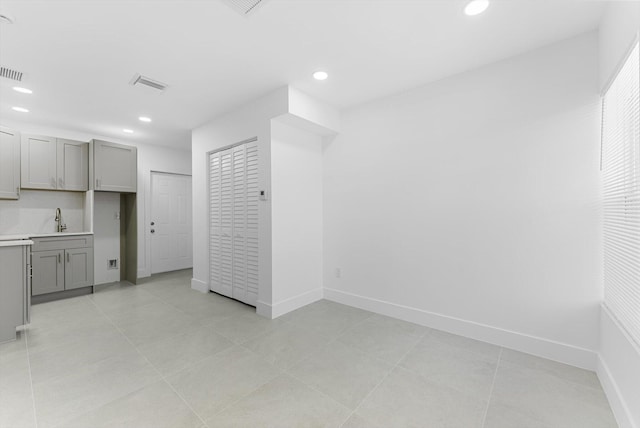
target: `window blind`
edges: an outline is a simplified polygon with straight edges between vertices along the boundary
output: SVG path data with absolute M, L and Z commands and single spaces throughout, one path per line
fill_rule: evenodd
M 636 343 L 640 345 L 640 100 L 639 96 L 640 74 L 639 47 L 637 43 L 605 94 L 603 101 L 602 137 L 603 205 L 604 229 L 604 272 L 605 304 L 616 317 Z

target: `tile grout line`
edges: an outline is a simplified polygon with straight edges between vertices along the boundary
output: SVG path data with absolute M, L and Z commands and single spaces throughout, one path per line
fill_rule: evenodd
M 287 371 L 284 371 L 283 375 L 284 374 L 291 377 L 293 379 L 305 386 L 327 398 L 334 403 L 347 410 L 348 413 L 352 410 L 350 408 L 336 400 L 336 399 L 330 396 L 322 391 L 307 383 Z M 349 413 L 349 418 L 351 414 L 352 413 Z
M 120 333 L 149 364 L 159 374 L 162 379 L 183 401 L 187 406 L 200 420 L 205 425 L 203 426 L 209 428 L 206 422 L 173 387 L 158 370 L 139 350 L 120 329 L 98 306 L 92 299 L 88 299 L 97 307 L 99 311 Z M 233 339 L 218 332 L 213 330 L 222 337 L 230 341 L 233 345 L 229 349 L 235 346 L 241 347 L 249 352 L 253 355 L 260 357 L 261 356 L 248 348 L 242 343 L 236 343 Z M 225 407 L 215 414 L 219 414 L 231 407 L 252 393 L 259 389 L 271 380 L 257 387 Z M 159 301 L 188 316 L 192 316 L 177 306 L 165 300 L 161 297 L 146 291 Z M 274 364 L 270 364 L 279 371 L 277 377 L 286 372 Z M 267 336 L 270 332 L 264 332 L 248 340 L 252 340 L 262 336 Z M 202 324 L 200 319 L 196 319 L 200 325 L 199 328 L 209 326 L 210 322 Z M 186 367 L 171 374 L 171 376 L 188 369 L 190 367 Z M 213 354 L 197 362 L 199 363 L 216 354 Z M 231 315 L 223 319 L 228 319 L 239 315 Z M 291 321 L 286 319 L 283 324 L 289 323 Z
M 265 360 L 266 363 L 271 365 L 280 372 L 275 378 L 284 374 L 289 376 L 306 386 L 319 393 L 329 398 L 334 402 L 348 410 L 351 410 L 334 399 L 321 391 L 319 391 L 310 385 L 289 373 L 288 369 L 283 369 L 280 367 Z M 264 357 L 246 346 L 246 345 L 250 340 L 254 340 L 260 337 L 265 337 L 274 332 L 272 331 L 268 331 L 254 337 L 254 338 L 235 345 L 244 349 L 257 357 L 264 359 Z M 220 414 L 227 410 L 265 385 L 274 379 L 268 381 L 252 390 L 238 399 L 229 404 L 217 412 L 215 413 Z M 369 317 L 366 318 L 343 330 L 336 335 L 333 339 L 329 340 L 325 346 L 327 346 L 337 340 L 343 333 L 356 325 L 366 321 Z M 294 364 L 298 364 L 313 356 L 311 354 L 301 359 Z M 291 323 L 291 320 L 287 320 L 282 323 L 284 324 Z
M 283 374 L 287 374 L 281 368 L 266 361 L 264 361 L 268 364 L 272 365 L 275 369 L 279 371 L 279 372 L 276 376 L 253 389 L 236 400 L 225 406 L 215 413 L 217 415 L 221 414 L 225 411 L 230 408 L 261 388 L 268 383 L 272 381 Z M 241 345 L 236 345 L 252 353 L 252 355 L 256 355 L 255 353 Z
M 25 344 L 27 355 L 26 354 L 27 359 L 29 375 L 29 379 L 31 387 L 32 404 L 33 408 L 35 427 L 37 428 L 38 424 L 36 408 L 36 404 L 34 387 L 33 383 L 31 367 L 30 358 L 28 336 L 26 329 L 23 330 L 25 337 Z
M 496 365 L 493 378 L 491 386 L 489 392 L 487 403 L 482 420 L 481 428 L 484 428 L 486 424 L 486 420 L 488 413 L 494 388 L 501 359 L 504 348 L 501 346 Z
M 189 409 L 200 421 L 204 426 L 208 428 L 208 426 L 204 419 L 197 413 L 185 399 L 166 379 L 162 374 L 135 345 L 122 331 L 113 321 L 110 317 L 108 317 L 94 301 L 90 299 L 92 303 L 98 310 L 102 316 L 106 318 L 135 350 L 156 372 L 160 377 L 165 384 L 178 396 Z
M 222 413 L 253 393 L 261 388 L 268 383 L 282 374 L 286 374 L 285 370 L 265 360 L 263 356 L 245 346 L 248 341 L 239 344 L 234 342 L 234 346 L 240 347 L 248 352 L 252 355 L 257 357 L 263 359 L 265 363 L 270 365 L 274 367 L 279 373 L 273 378 L 258 386 L 242 396 L 236 400 L 225 406 L 214 414 L 218 415 Z M 255 340 L 259 337 L 269 335 L 273 331 L 262 333 L 254 338 Z
M 205 421 L 173 387 L 152 363 L 146 357 L 138 348 L 122 331 L 113 321 L 93 300 L 89 298 L 92 304 L 97 308 L 101 315 L 105 317 L 134 348 L 138 354 L 148 362 L 151 367 L 156 371 L 161 378 L 200 420 L 204 425 L 204 427 L 208 427 Z M 328 395 L 294 376 L 286 369 L 281 368 L 276 365 L 270 364 L 279 371 L 277 376 L 287 375 L 316 392 L 329 399 L 333 402 L 349 411 L 349 408 Z M 272 330 L 257 335 L 241 343 L 237 343 L 231 338 L 221 333 L 215 332 L 233 343 L 232 347 L 237 346 L 246 350 L 255 356 L 260 357 L 262 356 L 244 345 L 248 342 L 266 336 L 274 332 Z M 376 314 L 371 312 L 370 315 L 348 327 L 340 331 L 324 345 L 326 350 L 327 346 L 336 341 L 347 331 L 364 322 Z M 215 413 L 219 415 L 262 387 L 274 379 L 271 379 L 257 387 L 233 402 Z M 182 309 L 165 300 L 161 297 L 150 293 L 161 302 L 188 316 L 192 316 Z M 428 330 L 420 336 L 416 342 L 407 353 L 411 351 L 428 332 Z M 311 357 L 311 354 L 296 362 L 297 364 Z M 196 318 L 201 327 L 209 326 L 207 324 L 202 324 L 200 320 Z M 186 367 L 170 375 L 174 375 L 189 368 Z M 293 320 L 284 320 L 283 324 L 290 324 Z M 384 378 L 396 367 L 394 366 L 390 370 Z M 211 356 L 208 356 L 200 361 L 204 361 Z M 398 363 L 405 357 L 405 353 Z M 226 318 L 231 318 L 235 315 Z M 352 412 L 347 419 L 351 416 Z
M 312 385 L 300 379 L 289 371 L 294 367 L 299 364 L 309 359 L 314 356 L 312 352 L 288 368 L 283 370 L 283 373 L 289 376 L 302 384 L 319 393 L 345 409 L 349 412 L 351 409 L 338 401 L 334 398 L 330 396 L 322 391 L 316 388 Z M 338 340 L 340 334 L 339 334 L 324 345 L 323 350 L 326 350 L 333 343 Z
M 418 345 L 427 335 L 431 331 L 428 329 L 422 334 L 421 334 L 414 344 L 406 351 L 398 361 L 388 372 L 365 396 L 358 405 L 345 420 L 340 426 L 341 428 L 344 427 L 348 420 L 359 410 L 362 405 L 379 387 L 389 376 L 400 364 L 406 357 L 409 353 L 415 349 Z

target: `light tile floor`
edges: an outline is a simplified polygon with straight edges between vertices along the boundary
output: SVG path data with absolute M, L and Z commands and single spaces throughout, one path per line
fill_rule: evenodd
M 96 427 L 172 428 L 187 427 L 333 427 L 566 428 L 605 428 L 617 426 L 595 373 L 323 300 L 272 321 L 259 317 L 252 308 L 212 293 L 204 295 L 190 289 L 190 270 L 154 276 L 140 285 L 117 284 L 103 288 L 92 295 L 33 306 L 32 323 L 15 342 L 0 345 L 0 428 Z

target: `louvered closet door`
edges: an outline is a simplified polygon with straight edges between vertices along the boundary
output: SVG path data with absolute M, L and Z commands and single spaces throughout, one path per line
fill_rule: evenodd
M 253 142 L 245 145 L 246 171 L 246 192 L 247 196 L 246 223 L 246 248 L 247 246 L 246 259 L 247 291 L 247 302 L 253 305 L 257 304 L 258 292 L 258 243 L 259 245 L 258 234 L 259 217 L 258 210 L 259 199 L 258 176 L 258 151 L 257 142 Z
M 246 192 L 246 176 L 245 153 L 245 146 L 241 145 L 233 148 L 233 298 L 242 301 L 246 301 L 247 294 L 246 279 L 246 206 L 247 201 Z
M 210 234 L 209 238 L 210 260 L 210 286 L 211 290 L 223 294 L 221 276 L 221 238 L 222 234 L 221 211 L 221 173 L 220 152 L 209 155 L 209 162 L 210 204 Z
M 210 177 L 210 266 L 211 290 L 252 305 L 257 304 L 258 286 L 258 161 L 257 142 L 242 145 L 210 155 L 209 159 Z
M 221 293 L 232 297 L 233 261 L 233 245 L 232 241 L 233 221 L 233 178 L 232 149 L 222 151 L 220 156 L 221 170 L 221 200 L 220 204 L 221 214 L 221 234 L 220 259 Z

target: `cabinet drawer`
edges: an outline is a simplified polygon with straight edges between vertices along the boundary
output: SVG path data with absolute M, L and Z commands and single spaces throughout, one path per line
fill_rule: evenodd
M 46 238 L 32 238 L 34 243 L 32 247 L 32 252 L 55 250 L 59 250 L 79 248 L 93 247 L 93 235 L 77 235 L 75 236 L 45 237 Z

